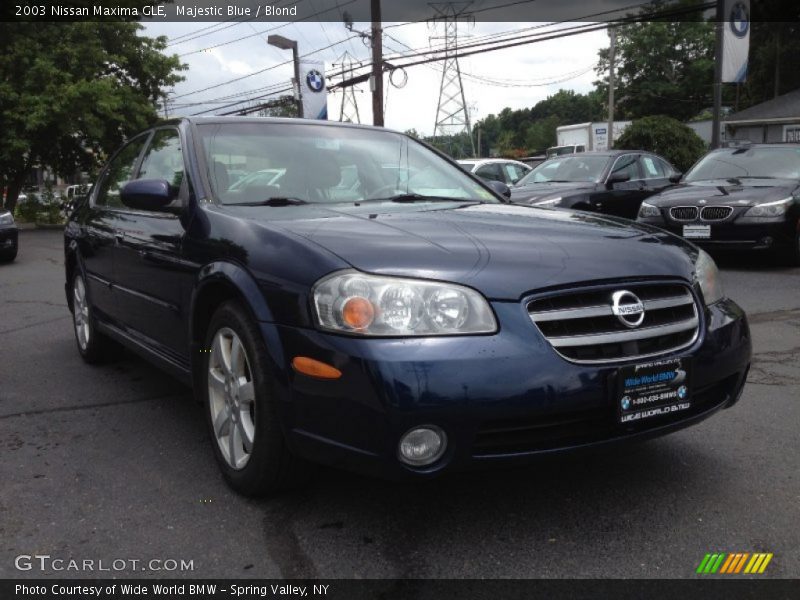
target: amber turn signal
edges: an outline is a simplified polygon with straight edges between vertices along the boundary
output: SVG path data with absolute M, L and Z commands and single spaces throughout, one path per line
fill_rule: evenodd
M 307 357 L 297 356 L 292 361 L 292 366 L 294 370 L 305 375 L 321 379 L 339 379 L 343 373 L 334 367 L 325 363 Z

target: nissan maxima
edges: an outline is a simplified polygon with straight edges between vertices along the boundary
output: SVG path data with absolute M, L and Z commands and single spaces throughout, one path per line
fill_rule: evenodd
M 639 209 L 638 221 L 661 227 L 706 248 L 769 252 L 776 261 L 800 267 L 800 144 L 755 144 L 741 143 L 709 152 L 689 170 L 678 185 L 646 200 Z
M 168 121 L 130 139 L 112 156 L 87 200 L 72 213 L 65 229 L 66 291 L 79 353 L 88 362 L 102 362 L 110 344 L 121 343 L 191 385 L 204 410 L 216 459 L 230 486 L 245 494 L 270 493 L 296 482 L 310 461 L 388 477 L 425 478 L 453 470 L 528 460 L 538 455 L 645 439 L 690 426 L 738 402 L 752 357 L 745 313 L 724 294 L 714 262 L 703 250 L 659 229 L 599 215 L 512 205 L 444 155 L 406 135 L 382 129 L 314 121 L 215 117 Z M 231 169 L 255 173 L 267 169 L 283 171 L 277 183 L 255 178 L 245 185 L 232 186 Z

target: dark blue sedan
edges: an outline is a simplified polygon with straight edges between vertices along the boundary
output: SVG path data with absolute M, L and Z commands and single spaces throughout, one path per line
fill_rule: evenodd
M 447 158 L 406 135 L 375 128 L 297 120 L 206 118 L 166 122 L 131 139 L 110 159 L 87 200 L 74 211 L 65 230 L 66 290 L 80 354 L 88 362 L 104 361 L 112 344 L 122 344 L 192 385 L 204 407 L 216 457 L 227 481 L 240 493 L 259 494 L 279 490 L 300 478 L 307 460 L 385 476 L 425 477 L 477 465 L 522 461 L 541 454 L 647 438 L 694 424 L 739 400 L 751 359 L 750 333 L 742 310 L 723 294 L 715 264 L 704 251 L 664 231 L 611 217 L 512 205 Z M 276 177 L 233 177 L 268 170 Z

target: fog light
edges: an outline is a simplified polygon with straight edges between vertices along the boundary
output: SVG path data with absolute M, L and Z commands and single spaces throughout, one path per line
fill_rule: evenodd
M 446 435 L 442 430 L 434 426 L 428 425 L 412 429 L 402 436 L 399 445 L 399 456 L 401 461 L 412 466 L 425 466 L 433 463 L 442 456 L 446 448 Z

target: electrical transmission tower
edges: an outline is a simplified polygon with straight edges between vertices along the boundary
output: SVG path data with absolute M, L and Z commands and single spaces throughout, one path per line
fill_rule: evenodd
M 342 89 L 343 96 L 340 111 L 340 122 L 345 122 L 360 123 L 360 118 L 358 106 L 356 98 L 356 90 L 354 85 L 350 85 Z M 334 68 L 341 66 L 342 81 L 346 81 L 353 78 L 353 73 L 355 68 L 354 63 L 360 61 L 355 61 L 350 53 L 345 51 L 343 55 L 339 58 L 338 62 L 333 64 Z
M 456 55 L 458 40 L 458 20 L 471 20 L 466 11 L 472 2 L 429 3 L 436 13 L 433 22 L 441 22 L 444 27 L 444 36 L 430 39 L 444 39 L 445 55 L 433 137 L 442 145 L 446 147 L 449 154 L 456 157 L 475 156 L 475 149 L 463 87 L 458 59 Z

